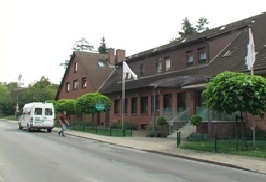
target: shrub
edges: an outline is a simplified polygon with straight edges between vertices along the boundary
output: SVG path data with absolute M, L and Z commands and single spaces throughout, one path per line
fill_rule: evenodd
M 205 134 L 195 133 L 191 133 L 190 136 L 189 135 L 186 139 L 189 141 L 200 141 L 207 140 L 207 135 Z
M 151 130 L 147 132 L 146 136 L 149 137 L 157 137 L 166 138 L 168 134 L 169 133 L 164 132 L 156 131 L 153 131 Z
M 203 118 L 201 117 L 203 116 L 197 115 L 192 115 L 190 120 L 190 124 L 194 125 L 195 126 L 196 126 L 202 123 Z
M 126 121 L 125 123 L 124 121 L 124 129 L 127 130 L 132 130 L 130 129 L 134 130 L 137 130 L 138 128 L 138 126 L 136 124 L 130 123 Z M 111 123 L 110 128 L 119 129 L 123 128 L 122 127 L 122 123 L 120 122 L 113 122 L 115 123 Z
M 166 119 L 162 116 L 158 116 L 156 120 L 157 125 L 158 125 L 162 126 L 167 124 L 167 123 Z

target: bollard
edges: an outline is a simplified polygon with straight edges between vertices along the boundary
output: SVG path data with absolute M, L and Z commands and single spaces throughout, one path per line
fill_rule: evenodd
M 177 134 L 177 149 L 180 144 L 180 131 L 178 131 Z
M 216 154 L 217 151 L 217 135 L 215 133 L 214 138 L 214 150 Z

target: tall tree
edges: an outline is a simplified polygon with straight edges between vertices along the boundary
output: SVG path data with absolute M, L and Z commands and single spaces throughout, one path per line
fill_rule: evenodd
M 75 108 L 76 100 L 74 99 L 62 99 L 58 100 L 55 104 L 56 113 L 57 113 L 65 111 L 67 116 L 71 115 L 76 113 Z
M 196 28 L 197 32 L 202 32 L 210 29 L 207 27 L 206 27 L 209 23 L 206 18 L 202 17 L 200 17 L 197 22 L 198 24 L 197 23 Z
M 34 84 L 28 87 L 27 90 L 20 95 L 20 103 L 23 103 L 23 106 L 25 103 L 36 102 L 44 102 L 48 100 L 53 100 L 55 97 L 57 92 L 58 86 L 59 85 L 53 84 L 51 83 L 47 77 L 46 79 L 43 75 L 40 80 Z
M 266 111 L 266 79 L 260 76 L 249 75 L 242 73 L 238 73 L 226 71 L 217 75 L 211 82 L 209 82 L 203 92 L 203 95 L 206 102 L 206 106 L 211 110 L 221 112 L 225 111 L 226 113 L 230 114 L 237 111 L 241 113 L 240 117 L 242 125 L 242 139 L 243 149 L 246 149 L 245 135 L 244 128 L 244 124 L 242 114 L 244 112 L 248 112 L 254 115 L 259 115 L 262 119 Z
M 184 18 L 186 19 L 183 19 L 182 27 L 180 28 L 184 31 L 181 31 L 177 32 L 179 33 L 180 37 L 182 40 L 186 37 L 195 33 L 196 31 L 196 30 L 193 26 L 188 18 Z
M 105 41 L 105 37 L 102 37 L 101 41 L 102 41 L 100 44 L 99 48 L 98 46 L 98 52 L 101 54 L 106 54 L 107 52 L 106 44 Z
M 196 27 L 193 27 L 193 26 L 188 18 L 183 19 L 181 30 L 183 30 L 178 32 L 179 36 L 179 37 L 171 39 L 170 42 L 184 40 L 187 36 L 192 35 L 196 33 L 199 33 L 205 31 L 209 29 L 207 26 L 209 22 L 208 22 L 206 18 L 202 17 L 200 17 L 197 22 L 197 23 Z
M 102 104 L 104 105 L 106 109 L 110 108 L 110 107 L 112 103 L 109 97 L 106 96 L 99 93 L 89 93 L 82 96 L 78 98 L 77 97 L 76 108 L 77 113 L 83 114 L 81 113 L 88 114 L 92 114 L 92 120 L 94 120 L 94 114 L 98 112 L 105 112 L 105 110 L 101 111 L 98 111 L 96 107 L 95 108 L 96 104 Z
M 9 114 L 13 114 L 15 110 L 14 109 L 12 106 L 12 102 L 11 99 L 12 101 L 10 94 L 10 92 L 6 86 L 0 84 L 0 115 L 4 114 L 5 115 Z
M 263 117 L 266 110 L 266 101 L 265 103 L 266 95 L 266 79 L 260 76 L 249 75 L 242 73 L 238 73 L 226 71 L 217 75 L 212 81 L 208 83 L 204 91 L 203 90 L 203 95 L 206 101 L 206 106 L 211 109 L 220 112 L 224 111 L 229 114 L 237 111 L 248 112 L 254 115 L 258 115 L 261 117 Z

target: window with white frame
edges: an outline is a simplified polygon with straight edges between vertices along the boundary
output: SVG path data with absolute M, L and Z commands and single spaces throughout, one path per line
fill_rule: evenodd
M 86 88 L 87 84 L 86 77 L 82 78 L 82 88 Z
M 206 48 L 204 47 L 202 48 L 200 48 L 197 50 L 198 54 L 198 62 L 205 62 L 206 60 Z
M 77 90 L 78 86 L 78 82 L 79 81 L 75 80 L 73 82 L 73 90 Z
M 65 87 L 65 92 L 68 93 L 69 93 L 70 89 L 70 83 L 68 82 L 66 82 Z
M 171 61 L 169 57 L 167 59 L 166 57 L 165 64 L 165 71 L 169 71 L 171 68 Z

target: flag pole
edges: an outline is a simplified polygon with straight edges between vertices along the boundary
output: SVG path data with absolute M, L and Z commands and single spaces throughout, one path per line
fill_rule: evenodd
M 255 122 L 253 117 L 253 148 L 254 150 L 256 146 L 255 143 Z M 253 75 L 254 75 L 254 65 L 256 53 L 255 52 L 255 48 L 256 47 L 254 47 L 253 55 L 254 53 L 253 57 L 254 55 L 254 60 L 252 61 L 254 61 L 252 66 L 250 70 L 250 74 Z M 254 46 L 255 46 L 254 40 L 253 34 L 252 36 L 253 42 Z M 251 27 L 250 30 L 251 32 Z
M 255 149 L 255 122 L 253 117 L 253 149 Z M 249 74 L 254 75 L 254 70 L 252 66 L 251 71 L 251 73 Z
M 126 75 L 128 79 L 129 78 L 133 77 L 134 80 L 137 80 L 138 78 L 138 76 L 130 69 L 125 61 L 123 61 L 122 79 L 122 108 L 121 106 L 122 114 L 121 112 L 122 116 L 121 118 L 122 122 L 122 127 L 123 133 L 124 135 L 124 121 L 125 105 L 125 83 Z
M 254 75 L 254 65 L 256 58 L 255 46 L 253 34 L 251 31 L 251 27 L 250 25 L 248 30 L 249 34 L 249 38 L 248 49 L 247 61 L 248 65 L 248 69 L 250 69 L 250 75 Z M 255 148 L 255 122 L 253 119 L 253 148 Z

